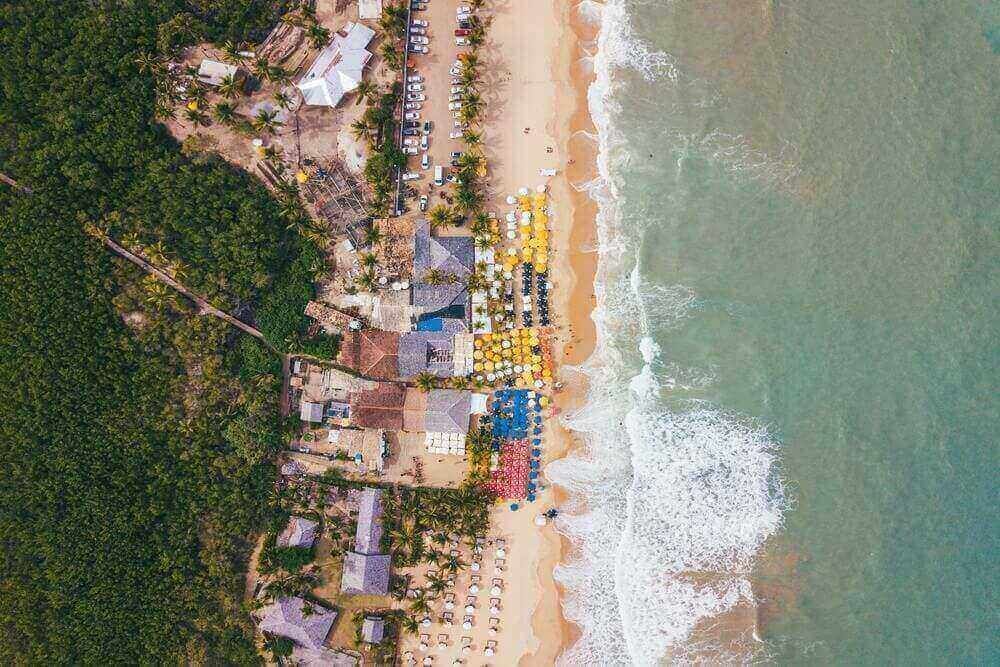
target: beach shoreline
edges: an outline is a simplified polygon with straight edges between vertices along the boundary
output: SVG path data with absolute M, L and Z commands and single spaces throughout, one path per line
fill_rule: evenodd
M 558 363 L 557 378 L 562 385 L 554 399 L 559 415 L 578 409 L 586 399 L 587 388 L 583 376 L 571 370 L 590 358 L 596 344 L 596 329 L 591 317 L 595 305 L 594 280 L 597 268 L 596 237 L 597 204 L 580 186 L 597 176 L 596 128 L 590 116 L 588 92 L 594 76 L 584 44 L 594 42 L 599 26 L 582 19 L 573 1 L 559 0 L 557 17 L 562 29 L 559 39 L 551 45 L 551 77 L 554 87 L 547 133 L 553 138 L 562 173 L 551 184 L 552 205 L 554 210 L 553 250 L 556 279 L 552 297 L 558 324 L 554 342 L 554 356 Z M 565 560 L 573 545 L 551 526 L 545 529 L 545 550 L 538 564 L 539 597 L 533 614 L 532 629 L 540 644 L 535 652 L 522 657 L 520 665 L 551 665 L 580 635 L 579 627 L 562 614 L 562 589 L 554 575 L 556 566 Z M 580 444 L 559 418 L 547 420 L 547 464 L 567 456 Z M 547 506 L 561 507 L 569 497 L 564 489 L 552 485 L 544 498 Z

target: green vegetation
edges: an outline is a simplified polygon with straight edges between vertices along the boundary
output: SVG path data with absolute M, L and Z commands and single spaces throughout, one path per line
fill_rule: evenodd
M 190 158 L 151 119 L 164 116 L 145 55 L 200 40 L 259 39 L 276 17 L 278 3 L 229 0 L 123 3 L 83 0 L 18 0 L 0 7 L 0 124 L 0 169 L 33 190 L 26 196 L 0 185 L 0 347 L 0 534 L 4 535 L 0 572 L 0 659 L 6 664 L 251 664 L 259 662 L 241 597 L 250 537 L 266 521 L 274 471 L 270 461 L 283 437 L 277 414 L 278 359 L 255 341 L 211 317 L 199 316 L 185 299 L 113 256 L 82 230 L 87 224 L 105 228 L 125 245 L 140 246 L 193 289 L 242 318 L 255 319 L 279 347 L 302 327 L 279 294 L 307 299 L 313 246 L 285 225 L 277 202 L 252 178 L 214 159 L 198 159 L 204 146 L 190 145 Z

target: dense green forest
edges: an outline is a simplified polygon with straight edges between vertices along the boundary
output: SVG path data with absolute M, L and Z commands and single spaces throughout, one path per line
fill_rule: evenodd
M 309 269 L 317 251 L 286 227 L 271 196 L 252 179 L 218 161 L 191 162 L 152 120 L 154 82 L 135 65 L 138 53 L 196 41 L 260 37 L 274 20 L 282 3 L 248 0 L 14 0 L 0 4 L 0 170 L 31 190 L 29 195 L 0 184 L 0 505 L 0 662 L 7 664 L 249 664 L 257 661 L 241 595 L 249 536 L 264 522 L 275 471 L 268 461 L 281 443 L 277 407 L 278 359 L 250 337 L 239 336 L 216 319 L 198 316 L 184 299 L 157 286 L 83 232 L 84 225 L 99 224 L 115 235 L 130 235 L 182 269 L 187 285 L 255 323 L 279 346 L 301 326 L 301 304 L 310 296 Z

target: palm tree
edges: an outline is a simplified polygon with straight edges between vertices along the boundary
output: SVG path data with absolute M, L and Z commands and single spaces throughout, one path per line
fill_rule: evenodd
M 479 132 L 471 130 L 464 130 L 462 137 L 463 140 L 470 150 L 480 147 L 482 142 L 482 134 Z
M 357 96 L 356 100 L 356 104 L 360 104 L 362 101 L 370 99 L 378 93 L 379 89 L 377 85 L 370 81 L 366 80 L 362 80 L 358 85 L 356 89 Z
M 183 114 L 185 119 L 195 125 L 204 125 L 208 119 L 203 112 L 196 108 L 186 107 Z
M 474 245 L 477 249 L 485 251 L 493 247 L 493 240 L 489 236 L 483 235 L 476 235 L 474 238 Z
M 376 284 L 377 278 L 375 272 L 372 270 L 365 270 L 354 280 L 358 286 L 366 291 L 372 291 Z
M 489 236 L 491 233 L 491 223 L 489 215 L 484 211 L 480 211 L 474 216 L 470 225 L 470 231 L 476 236 Z
M 451 224 L 454 214 L 445 204 L 438 204 L 428 212 L 428 219 L 432 229 L 437 230 Z
M 477 271 L 470 274 L 466 281 L 467 289 L 471 292 L 479 292 L 484 291 L 489 287 L 489 283 L 484 274 Z
M 373 269 L 378 265 L 378 260 L 375 254 L 368 252 L 370 253 L 363 253 L 360 258 L 360 263 L 363 268 L 368 269 Z
M 256 115 L 254 123 L 255 127 L 258 131 L 270 133 L 283 125 L 283 123 L 277 120 L 278 112 L 274 110 L 260 109 Z
M 391 70 L 396 71 L 400 70 L 402 66 L 402 57 L 397 47 L 388 41 L 383 43 L 380 48 L 379 52 L 388 68 Z
M 174 108 L 158 98 L 153 109 L 153 118 L 157 120 L 165 121 L 173 119 L 176 113 Z
M 330 30 L 313 22 L 306 31 L 306 35 L 312 44 L 314 48 L 321 49 L 329 43 L 330 39 Z
M 242 81 L 237 77 L 231 74 L 228 74 L 223 77 L 218 88 L 220 93 L 225 97 L 231 99 L 239 97 L 243 91 Z
M 242 43 L 235 43 L 227 40 L 220 48 L 223 59 L 230 64 L 239 65 L 247 60 L 246 56 L 242 54 L 245 45 Z
M 478 211 L 482 204 L 483 198 L 479 193 L 468 184 L 467 179 L 463 179 L 463 185 L 458 188 L 455 196 L 456 208 L 460 211 L 467 213 Z
M 446 283 L 446 277 L 443 271 L 435 268 L 430 270 L 423 276 L 423 280 L 426 284 L 433 285 L 441 285 Z
M 272 96 L 273 101 L 281 108 L 286 109 L 290 106 L 292 99 L 283 91 L 278 89 Z
M 216 120 L 225 125 L 229 126 L 235 119 L 236 114 L 234 105 L 227 102 L 219 102 L 214 106 L 213 115 Z
M 419 633 L 420 626 L 417 620 L 411 616 L 407 615 L 400 618 L 400 625 L 401 629 L 408 633 L 414 635 Z
M 134 61 L 138 67 L 139 71 L 144 73 L 148 72 L 153 73 L 159 72 L 162 68 L 162 63 L 158 57 L 155 54 L 141 51 Z
M 437 384 L 437 377 L 433 374 L 425 371 L 419 374 L 415 379 L 415 384 L 418 389 L 426 393 L 435 388 Z
M 366 122 L 363 118 L 359 118 L 350 124 L 351 132 L 355 139 L 361 140 L 369 137 L 372 129 L 369 123 Z
M 425 597 L 418 595 L 419 596 L 411 601 L 410 608 L 411 611 L 418 614 L 425 614 L 429 612 L 431 608 L 430 604 Z
M 253 74 L 257 79 L 264 80 L 269 79 L 270 67 L 269 61 L 264 56 L 259 56 L 254 59 L 251 68 Z
M 365 243 L 372 247 L 379 245 L 385 240 L 384 234 L 379 227 L 373 223 L 365 232 L 364 239 Z

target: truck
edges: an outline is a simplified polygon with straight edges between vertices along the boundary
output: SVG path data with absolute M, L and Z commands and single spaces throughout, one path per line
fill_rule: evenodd
M 444 185 L 444 174 L 442 165 L 435 165 L 434 170 L 434 183 L 439 187 Z

